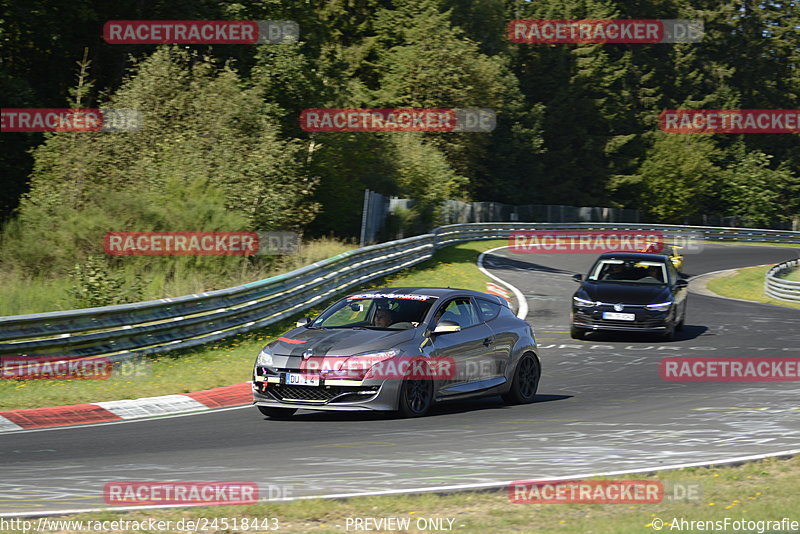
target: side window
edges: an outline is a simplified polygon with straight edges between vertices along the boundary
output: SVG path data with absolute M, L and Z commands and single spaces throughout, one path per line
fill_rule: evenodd
M 480 322 L 475 306 L 471 302 L 469 298 L 457 298 L 446 302 L 440 307 L 433 319 L 437 322 L 441 320 L 447 320 L 456 322 L 462 329 L 476 324 Z
M 476 299 L 482 315 L 484 321 L 488 321 L 494 319 L 499 313 L 502 307 L 500 304 L 494 303 L 490 301 L 482 299 Z
M 677 271 L 671 261 L 666 264 L 669 278 L 669 283 L 670 283 L 674 284 L 679 278 Z

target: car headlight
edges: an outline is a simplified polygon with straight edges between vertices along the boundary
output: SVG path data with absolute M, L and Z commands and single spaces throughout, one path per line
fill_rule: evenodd
M 579 307 L 594 307 L 596 303 L 593 301 L 588 300 L 580 298 L 574 295 L 573 300 L 574 304 Z
M 337 371 L 339 375 L 345 378 L 362 379 L 377 365 L 385 361 L 400 355 L 401 351 L 395 349 L 387 351 L 364 353 L 351 356 L 345 360 Z
M 670 307 L 673 303 L 671 300 L 667 302 L 659 303 L 647 305 L 645 307 L 646 310 L 653 311 L 657 311 L 661 312 L 668 311 Z
M 256 361 L 256 366 L 261 367 L 271 367 L 273 364 L 273 358 L 271 353 L 265 347 L 259 354 Z
M 358 354 L 352 356 L 347 359 L 344 365 L 349 368 L 361 368 L 368 369 L 373 365 L 399 355 L 400 351 L 394 348 L 393 350 L 378 352 Z

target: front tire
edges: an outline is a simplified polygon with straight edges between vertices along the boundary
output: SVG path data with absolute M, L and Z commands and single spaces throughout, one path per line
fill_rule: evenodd
M 432 406 L 433 402 L 434 389 L 432 380 L 411 380 L 407 379 L 402 382 L 400 388 L 397 415 L 404 418 L 419 417 L 426 415 Z
M 662 334 L 662 340 L 665 341 L 673 341 L 675 337 L 676 324 L 672 323 L 667 326 L 667 330 Z
M 533 402 L 535 398 L 541 373 L 540 364 L 536 357 L 529 354 L 524 354 L 518 363 L 513 378 L 511 387 L 507 393 L 501 395 L 504 401 L 508 404 L 525 404 Z
M 686 314 L 686 304 L 684 304 L 683 309 L 680 320 L 676 325 L 676 330 L 682 330 L 684 326 Z
M 263 406 L 256 406 L 262 414 L 272 419 L 287 419 L 294 415 L 297 410 L 296 408 L 279 408 Z
M 586 332 L 585 330 L 578 328 L 574 326 L 570 326 L 570 334 L 571 338 L 580 340 L 584 339 Z

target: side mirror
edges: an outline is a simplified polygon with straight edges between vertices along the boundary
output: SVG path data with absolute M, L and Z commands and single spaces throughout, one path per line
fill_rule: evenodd
M 445 320 L 441 320 L 436 326 L 433 331 L 433 334 L 441 334 L 459 332 L 462 330 L 459 324 L 453 321 Z
M 299 327 L 306 326 L 310 323 L 310 319 L 306 317 L 296 321 L 296 327 Z
M 683 288 L 688 287 L 688 281 L 685 279 L 678 279 L 675 283 L 675 287 L 679 288 Z
M 582 279 L 582 274 L 575 274 L 571 276 L 574 281 L 579 283 L 582 282 L 583 278 Z

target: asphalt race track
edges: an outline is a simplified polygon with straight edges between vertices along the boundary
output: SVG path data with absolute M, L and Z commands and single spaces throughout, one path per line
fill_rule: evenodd
M 559 477 L 710 461 L 800 449 L 800 384 L 796 382 L 669 382 L 659 379 L 658 363 L 664 356 L 800 356 L 800 310 L 690 294 L 686 326 L 674 342 L 665 343 L 642 335 L 596 335 L 581 341 L 570 340 L 567 327 L 569 299 L 576 286 L 569 275 L 588 270 L 594 255 L 515 255 L 503 249 L 486 257 L 485 266 L 495 275 L 517 286 L 527 298 L 544 365 L 538 403 L 508 408 L 495 398 L 438 406 L 429 417 L 409 420 L 389 419 L 379 415 L 300 412 L 292 421 L 270 421 L 251 406 L 202 414 L 81 427 L 0 434 L 0 513 L 53 511 L 103 507 L 102 486 L 107 481 L 254 481 L 260 484 L 262 496 L 300 496 L 384 492 L 434 486 L 485 484 L 522 479 Z M 799 257 L 800 248 L 707 245 L 703 253 L 686 257 L 685 272 L 691 276 L 723 269 L 776 262 Z

